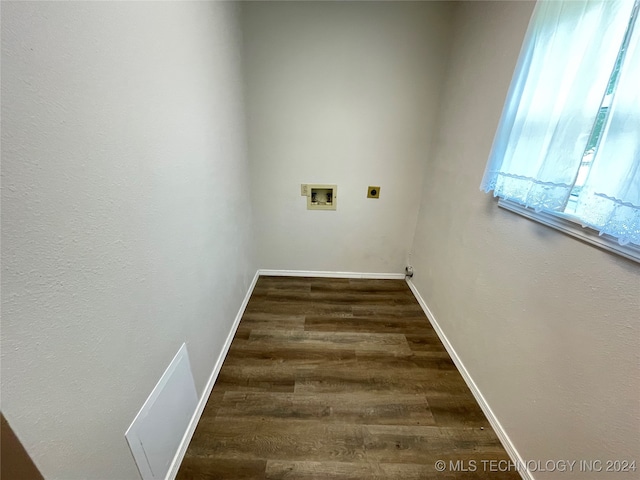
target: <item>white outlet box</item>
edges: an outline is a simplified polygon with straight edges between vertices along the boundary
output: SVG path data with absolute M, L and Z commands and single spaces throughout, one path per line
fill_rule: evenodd
M 309 184 L 307 188 L 308 193 L 307 198 L 307 210 L 336 210 L 337 206 L 337 185 L 331 185 Z

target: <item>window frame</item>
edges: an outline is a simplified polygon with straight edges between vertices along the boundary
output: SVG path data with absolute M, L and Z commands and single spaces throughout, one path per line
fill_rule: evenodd
M 634 244 L 620 245 L 617 239 L 609 235 L 605 234 L 600 235 L 597 231 L 589 227 L 583 226 L 578 218 L 560 212 L 542 211 L 538 212 L 531 208 L 522 205 L 516 202 L 498 197 L 498 206 L 511 212 L 515 213 L 564 233 L 575 238 L 609 252 L 619 255 L 640 264 L 640 246 Z

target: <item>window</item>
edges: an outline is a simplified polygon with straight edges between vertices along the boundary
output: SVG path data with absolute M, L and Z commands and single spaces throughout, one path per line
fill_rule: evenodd
M 597 1 L 540 1 L 534 9 L 494 142 L 481 188 L 500 198 L 501 205 L 553 226 L 564 224 L 563 230 L 568 230 L 567 221 L 576 231 L 585 227 L 601 237 L 596 243 L 616 243 L 613 249 L 640 261 L 640 115 L 640 33 L 639 18 L 640 0 L 601 0 Z M 588 231 L 577 236 L 595 237 Z

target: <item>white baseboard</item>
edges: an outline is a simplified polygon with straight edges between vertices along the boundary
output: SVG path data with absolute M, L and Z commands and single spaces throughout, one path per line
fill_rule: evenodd
M 435 317 L 411 280 L 407 279 L 407 283 L 437 334 L 472 393 L 500 440 L 511 460 L 517 466 L 522 467 L 526 464 L 520 455 L 484 397 L 465 367 L 462 361 L 444 333 Z M 518 471 L 524 480 L 535 480 L 531 473 L 523 468 L 519 468 Z
M 260 271 L 257 271 L 248 289 L 225 342 L 212 371 L 192 418 L 180 444 L 180 446 L 172 462 L 165 480 L 174 480 L 177 474 L 187 449 L 210 395 L 239 325 L 260 274 Z
M 376 273 L 354 272 L 321 271 L 288 270 L 259 269 L 259 274 L 263 276 L 281 276 L 304 277 L 346 278 L 365 279 L 405 279 L 405 273 Z

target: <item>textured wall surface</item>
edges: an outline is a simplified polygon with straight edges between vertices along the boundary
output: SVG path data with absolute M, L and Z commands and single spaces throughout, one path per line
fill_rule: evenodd
M 258 256 L 261 268 L 403 273 L 415 226 L 422 177 L 438 105 L 440 89 L 449 49 L 450 6 L 434 2 L 256 2 L 243 5 L 248 118 Z M 305 198 L 300 195 L 300 183 L 329 183 L 338 185 L 337 211 L 307 211 Z M 366 198 L 368 184 L 382 186 L 379 200 Z
M 2 412 L 46 479 L 136 479 L 138 474 L 123 434 L 182 343 L 186 340 L 199 395 L 210 374 L 256 268 L 251 258 L 251 223 L 241 75 L 241 44 L 236 7 L 232 4 L 187 2 L 2 2 Z
M 428 164 L 412 259 L 415 270 L 415 283 L 497 417 L 525 460 L 640 460 L 640 380 L 638 376 L 638 353 L 640 349 L 640 266 L 500 208 L 492 197 L 479 191 L 479 185 L 533 4 L 526 2 L 469 2 L 459 5 L 455 21 L 452 54 L 440 113 L 441 127 L 435 135 L 433 151 Z M 637 478 L 637 473 L 580 473 L 536 472 L 535 479 L 580 478 Z

